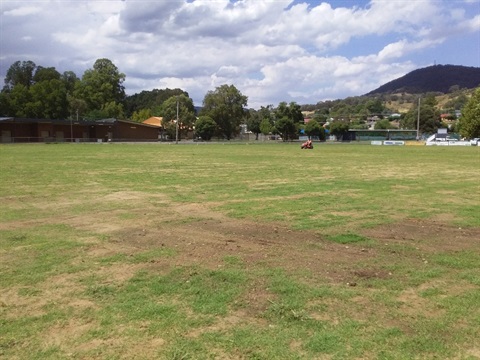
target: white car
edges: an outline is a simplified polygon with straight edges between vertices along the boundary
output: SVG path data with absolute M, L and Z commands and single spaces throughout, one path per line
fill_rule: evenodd
M 475 138 L 471 140 L 470 141 L 471 145 L 474 146 L 480 146 L 480 138 Z

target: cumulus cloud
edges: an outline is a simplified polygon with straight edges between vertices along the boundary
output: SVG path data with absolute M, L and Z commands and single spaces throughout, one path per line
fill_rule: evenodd
M 206 92 L 224 84 L 233 84 L 249 97 L 249 106 L 255 107 L 287 101 L 314 103 L 323 100 L 363 94 L 416 68 L 432 63 L 434 52 L 443 56 L 442 47 L 473 37 L 480 29 L 480 16 L 475 3 L 431 0 L 411 1 L 391 1 L 379 0 L 346 2 L 294 0 L 177 0 L 161 1 L 139 0 L 102 0 L 98 1 L 48 0 L 29 3 L 5 0 L 1 4 L 1 42 L 0 75 L 4 76 L 9 65 L 18 60 L 31 60 L 42 66 L 56 66 L 59 71 L 74 70 L 79 76 L 99 58 L 109 58 L 126 76 L 125 88 L 129 94 L 155 88 L 178 87 L 188 91 L 196 104 L 200 104 Z M 478 54 L 467 48 L 463 57 L 471 64 L 478 60 Z

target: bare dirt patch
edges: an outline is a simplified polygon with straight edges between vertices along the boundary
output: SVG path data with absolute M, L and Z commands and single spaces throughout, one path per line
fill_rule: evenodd
M 424 220 L 408 219 L 394 224 L 390 224 L 363 231 L 364 235 L 380 241 L 409 245 L 424 251 L 433 252 L 470 250 L 480 250 L 480 228 L 464 228 L 447 225 L 442 219 L 428 220 Z

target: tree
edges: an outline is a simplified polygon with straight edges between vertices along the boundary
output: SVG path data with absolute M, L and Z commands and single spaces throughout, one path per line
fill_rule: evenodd
M 68 93 L 73 93 L 77 82 L 80 81 L 75 73 L 71 71 L 66 71 L 62 74 L 61 78 L 65 85 L 65 89 L 66 89 Z
M 26 104 L 30 99 L 29 89 L 33 82 L 33 78 L 35 70 L 37 67 L 35 63 L 31 61 L 17 61 L 8 68 L 4 81 L 5 83 L 0 95 L 0 113 L 5 116 L 25 117 L 27 112 Z
M 31 99 L 31 95 L 29 91 L 28 87 L 22 84 L 18 84 L 13 87 L 11 91 L 5 92 L 6 111 L 5 115 L 9 116 L 20 117 L 27 117 L 27 109 L 26 105 Z
M 119 72 L 117 67 L 108 59 L 97 59 L 92 69 L 89 69 L 84 72 L 81 81 L 77 82 L 74 93 L 74 97 L 85 101 L 87 105 L 87 111 L 91 113 L 90 117 L 97 114 L 108 113 L 112 113 L 112 108 L 116 108 L 115 113 L 120 113 L 118 106 L 121 106 L 125 99 L 125 93 L 123 83 L 125 79 L 125 75 Z
M 462 114 L 459 120 L 458 125 L 459 131 L 462 136 L 469 139 L 474 138 L 480 137 L 480 87 L 475 90 L 472 96 L 462 110 Z
M 173 96 L 166 100 L 163 104 L 161 108 L 161 115 L 163 118 L 163 124 L 168 127 L 168 124 L 171 123 L 175 124 L 177 117 L 177 101 L 178 103 L 179 134 L 186 134 L 190 130 L 191 130 L 196 120 L 195 114 L 195 110 L 192 99 L 183 94 L 178 96 Z M 176 124 L 174 127 L 176 128 Z
M 67 117 L 69 113 L 68 106 L 67 93 L 64 82 L 60 78 L 60 74 L 58 73 L 58 78 L 54 72 L 47 70 L 43 75 L 43 80 L 37 82 L 31 86 L 29 90 L 31 98 L 30 102 L 25 105 L 27 110 L 27 116 L 30 117 L 52 119 L 59 119 Z
M 274 114 L 277 119 L 286 118 L 290 119 L 295 124 L 297 124 L 304 121 L 303 115 L 301 111 L 301 106 L 294 102 L 290 102 L 292 103 L 288 104 L 285 102 L 280 102 L 277 108 L 275 109 L 274 110 Z
M 253 109 L 249 109 L 246 113 L 246 123 L 248 131 L 249 131 L 255 134 L 255 140 L 258 140 L 258 136 L 260 132 L 261 132 L 260 127 L 261 120 L 260 115 L 257 111 Z
M 104 115 L 101 117 L 112 118 L 124 118 L 124 116 L 123 105 L 115 101 L 111 101 L 104 104 L 101 110 Z
M 7 72 L 4 80 L 5 82 L 4 90 L 7 91 L 11 90 L 17 85 L 22 85 L 27 88 L 31 86 L 33 82 L 33 78 L 36 67 L 37 68 L 36 64 L 32 61 L 17 61 L 11 65 Z
M 303 122 L 303 115 L 301 112 L 301 107 L 293 101 L 289 105 L 285 102 L 280 102 L 278 106 L 274 111 L 275 120 L 274 125 L 276 130 L 282 137 L 283 141 L 295 138 L 298 132 L 298 127 L 301 122 Z
M 238 134 L 240 130 L 240 124 L 245 112 L 244 108 L 247 106 L 248 97 L 241 94 L 241 92 L 232 85 L 222 85 L 213 91 L 209 91 L 204 97 L 202 115 L 206 115 L 211 117 L 217 125 L 220 135 L 229 140 L 234 136 Z
M 292 119 L 285 117 L 282 118 L 275 121 L 275 128 L 276 132 L 280 134 L 282 137 L 283 141 L 287 141 L 289 139 L 293 139 L 295 136 L 297 132 L 297 128 L 294 123 Z
M 374 99 L 370 99 L 365 103 L 365 107 L 371 115 L 372 114 L 380 114 L 383 112 L 384 108 L 383 104 L 380 98 L 376 98 Z
M 379 129 L 393 129 L 395 128 L 390 122 L 388 119 L 381 119 L 383 120 L 376 121 L 374 128 L 374 129 L 378 130 Z
M 150 109 L 140 109 L 142 110 L 134 111 L 134 113 L 132 115 L 132 120 L 136 122 L 142 122 L 151 117 L 152 117 L 152 114 Z
M 273 129 L 273 125 L 270 119 L 266 118 L 265 118 L 261 121 L 260 126 L 260 130 L 262 134 L 266 136 L 267 135 L 271 133 Z
M 335 135 L 338 141 L 342 139 L 344 134 L 349 130 L 349 122 L 344 120 L 335 120 L 337 121 L 332 121 L 329 126 L 329 131 L 331 135 Z
M 325 140 L 325 133 L 324 129 L 316 120 L 312 119 L 305 126 L 305 132 L 309 137 L 309 138 L 313 137 L 317 137 L 321 140 Z
M 207 116 L 201 116 L 196 120 L 195 125 L 195 131 L 197 136 L 206 141 L 210 141 L 216 130 L 217 126 L 215 122 L 211 117 Z
M 429 134 L 435 133 L 437 129 L 441 127 L 440 115 L 436 107 L 436 103 L 435 96 L 431 95 L 427 95 L 425 99 L 420 102 L 420 111 L 419 132 Z M 418 120 L 418 102 L 415 102 L 410 111 L 406 113 L 402 120 L 400 122 L 400 127 L 404 129 L 416 129 Z
M 71 95 L 67 95 L 68 105 L 71 119 L 72 118 L 76 118 L 83 117 L 87 110 L 87 104 L 83 99 L 75 98 L 75 97 Z
M 266 106 L 268 107 L 261 106 L 260 110 L 257 111 L 253 109 L 249 110 L 249 116 L 246 121 L 248 130 L 255 134 L 256 136 L 255 140 L 258 140 L 258 134 L 263 133 L 261 126 L 262 122 L 266 119 L 269 125 L 268 129 L 267 134 L 272 130 L 270 125 L 272 121 L 271 105 Z
M 129 118 L 135 111 L 138 111 L 144 109 L 150 109 L 153 116 L 161 116 L 161 106 L 165 101 L 173 96 L 182 95 L 189 97 L 189 93 L 179 88 L 173 89 L 166 88 L 168 89 L 154 89 L 150 91 L 142 91 L 138 93 L 126 97 L 125 104 L 126 114 Z
M 33 77 L 33 83 L 38 83 L 43 81 L 56 80 L 60 80 L 61 78 L 61 74 L 53 67 L 46 68 L 41 66 L 38 66 Z

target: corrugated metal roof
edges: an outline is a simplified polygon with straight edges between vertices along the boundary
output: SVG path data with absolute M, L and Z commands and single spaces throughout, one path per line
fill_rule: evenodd
M 142 122 L 144 123 L 142 124 L 146 124 L 158 127 L 162 126 L 163 117 L 151 117 Z

